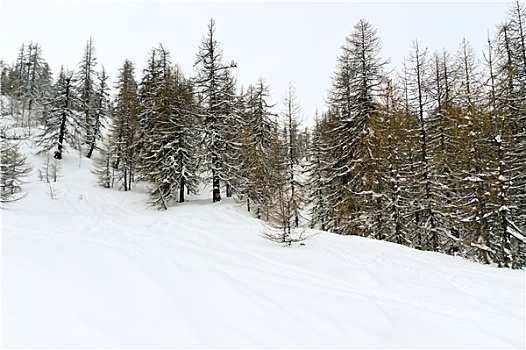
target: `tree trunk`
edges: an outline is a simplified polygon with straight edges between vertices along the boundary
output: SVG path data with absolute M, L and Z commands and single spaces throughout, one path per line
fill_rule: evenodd
M 179 202 L 182 203 L 185 201 L 185 190 L 184 179 L 181 179 L 180 183 L 179 194 Z
M 69 77 L 66 81 L 67 84 L 66 89 L 65 103 L 64 110 L 62 114 L 62 118 L 60 127 L 59 134 L 58 148 L 54 155 L 55 160 L 56 159 L 62 159 L 62 152 L 65 132 L 67 115 L 66 111 L 69 105 L 69 95 L 70 83 L 70 79 Z
M 213 203 L 221 201 L 220 188 L 220 181 L 219 176 L 216 175 L 215 171 L 213 171 Z
M 95 147 L 95 143 L 94 142 L 90 142 L 90 147 L 88 153 L 86 155 L 87 158 L 91 158 L 93 152 Z

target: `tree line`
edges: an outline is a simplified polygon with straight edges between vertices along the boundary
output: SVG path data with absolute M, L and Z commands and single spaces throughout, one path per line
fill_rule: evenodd
M 221 200 L 223 194 L 245 204 L 248 211 L 274 228 L 266 236 L 288 245 L 297 238 L 297 229 L 304 225 L 345 235 L 357 235 L 406 245 L 418 249 L 463 256 L 484 263 L 495 263 L 505 267 L 522 268 L 526 263 L 526 13 L 525 6 L 516 1 L 488 44 L 481 61 L 465 39 L 454 54 L 446 51 L 430 53 L 417 40 L 396 75 L 385 71 L 388 61 L 381 57 L 381 41 L 374 27 L 364 19 L 355 24 L 338 54 L 325 110 L 317 115 L 313 129 L 300 130 L 300 109 L 292 85 L 279 108 L 270 102 L 270 87 L 262 80 L 240 89 L 234 75 L 237 63 L 224 59 L 212 19 L 199 46 L 192 76 L 185 76 L 162 45 L 152 49 L 139 80 L 134 63 L 125 59 L 114 86 L 115 96 L 110 98 L 110 88 L 104 67 L 98 71 L 94 44 L 90 38 L 76 72 L 62 68 L 55 82 L 37 44 L 23 45 L 13 66 L 2 64 L 2 95 L 10 97 L 9 114 L 17 115 L 16 124 L 34 135 L 40 149 L 60 160 L 67 146 L 78 151 L 82 156 L 94 158 L 93 169 L 101 186 L 129 191 L 138 180 L 150 184 L 148 203 L 162 210 L 184 201 L 188 193 L 196 193 L 204 183 L 211 189 L 213 203 Z
M 523 267 L 525 263 L 526 189 L 526 17 L 524 5 L 517 2 L 511 7 L 507 20 L 499 26 L 495 38 L 489 38 L 484 60 L 479 62 L 465 39 L 454 54 L 444 51 L 431 54 L 416 40 L 397 77 L 387 77 L 384 71 L 386 64 L 380 53 L 381 45 L 375 29 L 365 20 L 358 21 L 341 49 L 329 96 L 328 110 L 318 118 L 313 134 L 313 156 L 310 173 L 312 206 L 312 226 L 347 235 L 356 235 L 391 241 L 419 249 L 461 255 L 486 263 L 495 262 L 502 266 Z

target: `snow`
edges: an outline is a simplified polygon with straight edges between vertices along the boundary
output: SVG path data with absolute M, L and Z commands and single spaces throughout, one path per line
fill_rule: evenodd
M 127 193 L 97 187 L 90 171 L 91 162 L 70 154 L 64 157 L 59 182 L 51 184 L 57 193 L 57 200 L 50 199 L 48 185 L 35 179 L 44 156 L 32 156 L 34 178 L 25 187 L 28 196 L 3 211 L 2 254 L 2 278 L 3 347 L 12 348 L 525 348 L 525 271 L 501 269 L 435 253 L 419 251 L 390 243 L 307 230 L 309 234 L 318 233 L 304 245 L 285 247 L 261 238 L 262 225 L 230 200 L 212 204 L 207 191 L 188 202 L 160 212 L 147 207 L 145 193 L 139 188 Z

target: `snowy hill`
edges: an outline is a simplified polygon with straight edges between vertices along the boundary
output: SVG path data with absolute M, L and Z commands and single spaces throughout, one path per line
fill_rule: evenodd
M 319 232 L 303 246 L 283 247 L 260 237 L 262 225 L 229 200 L 214 205 L 204 196 L 162 212 L 147 208 L 144 202 L 145 194 L 138 191 L 127 193 L 96 187 L 90 170 L 91 161 L 71 154 L 64 158 L 61 178 L 53 186 L 57 199 L 50 199 L 48 185 L 36 179 L 42 156 L 33 156 L 33 179 L 24 187 L 28 196 L 3 211 L 2 257 L 3 348 L 367 348 L 525 348 L 525 272 L 481 265 L 458 258 L 414 250 L 390 243 Z

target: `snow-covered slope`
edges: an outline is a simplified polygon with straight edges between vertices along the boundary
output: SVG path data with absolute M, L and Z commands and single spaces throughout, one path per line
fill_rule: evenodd
M 54 186 L 58 199 L 49 198 L 47 184 L 35 180 L 25 186 L 27 197 L 3 211 L 2 334 L 4 347 L 43 348 L 311 348 L 523 348 L 525 344 L 525 273 L 477 264 L 458 258 L 414 250 L 398 245 L 355 237 L 345 237 L 320 232 L 303 246 L 284 247 L 259 237 L 263 226 L 230 201 L 212 205 L 207 199 L 196 199 L 161 212 L 145 207 L 143 192 L 124 193 L 95 186 L 89 162 L 69 154 L 63 161 L 62 176 Z M 34 164 L 35 174 L 40 165 Z

